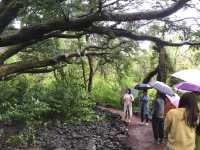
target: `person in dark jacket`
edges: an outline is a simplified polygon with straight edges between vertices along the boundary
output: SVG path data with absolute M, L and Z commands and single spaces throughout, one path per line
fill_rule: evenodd
M 143 96 L 141 98 L 141 102 L 140 100 L 141 104 L 141 116 L 140 114 L 141 118 L 141 124 L 144 124 L 144 119 L 145 117 L 146 121 L 145 125 L 148 125 L 149 117 L 149 98 L 147 92 L 147 90 L 144 90 Z
M 157 98 L 154 103 L 153 108 L 152 120 L 152 124 L 154 139 L 154 143 L 157 144 L 163 143 L 164 141 L 163 142 L 164 136 L 164 107 L 165 101 L 164 103 L 165 98 L 165 94 L 158 92 L 157 93 Z

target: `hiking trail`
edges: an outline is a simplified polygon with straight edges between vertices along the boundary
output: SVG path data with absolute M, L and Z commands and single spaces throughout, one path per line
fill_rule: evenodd
M 154 144 L 153 141 L 153 133 L 152 129 L 151 122 L 149 122 L 149 125 L 141 125 L 140 122 L 140 118 L 136 117 L 138 116 L 133 115 L 133 116 L 130 123 L 127 125 L 129 137 L 128 139 L 128 143 L 133 149 L 140 150 L 162 150 L 166 147 L 165 146 L 164 144 Z M 102 108 L 111 111 L 112 113 L 116 113 L 121 115 L 122 117 L 122 111 L 111 108 Z

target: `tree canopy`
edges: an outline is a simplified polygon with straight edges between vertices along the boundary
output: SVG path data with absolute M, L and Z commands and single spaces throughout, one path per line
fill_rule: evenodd
M 37 73 L 55 70 L 58 64 L 61 66 L 68 63 L 76 58 L 83 56 L 104 56 L 112 53 L 112 48 L 125 43 L 140 41 L 149 41 L 162 46 L 176 46 L 174 47 L 185 45 L 195 46 L 200 44 L 198 34 L 194 35 L 194 31 L 191 26 L 186 25 L 184 21 L 188 19 L 196 20 L 198 25 L 198 18 L 193 17 L 191 18 L 184 18 L 184 16 L 176 20 L 171 16 L 181 10 L 193 9 L 198 11 L 195 0 L 163 0 L 155 3 L 148 0 L 145 1 L 133 0 L 55 0 L 0 0 L 0 49 L 0 79 L 4 80 L 22 73 Z M 56 47 L 51 47 L 52 51 L 43 50 L 41 46 L 46 44 L 49 45 L 47 40 L 55 41 L 61 38 L 70 39 L 85 39 L 87 43 L 92 36 L 98 36 L 102 45 L 89 44 L 80 50 L 75 49 L 70 51 L 61 51 L 58 53 Z M 173 31 L 179 33 L 181 41 L 172 41 L 172 39 L 164 38 L 163 34 L 167 34 Z M 7 61 L 12 57 L 18 55 L 22 56 L 22 55 L 26 56 L 28 53 L 34 54 L 34 57 L 22 57 L 12 62 Z M 45 57 L 35 57 L 36 51 L 43 54 L 46 54 Z M 157 34 L 153 34 L 151 31 L 152 27 L 157 30 Z M 18 20 L 21 28 L 16 28 L 15 24 Z M 120 39 L 118 43 L 112 41 L 114 39 Z M 34 47 L 34 45 L 40 43 L 40 47 Z

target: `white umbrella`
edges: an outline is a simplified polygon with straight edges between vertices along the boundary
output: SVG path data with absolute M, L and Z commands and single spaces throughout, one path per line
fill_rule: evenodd
M 185 69 L 187 70 L 182 70 L 175 73 L 170 76 L 180 79 L 184 81 L 193 83 L 200 84 L 200 70 L 196 69 Z
M 174 93 L 171 87 L 170 87 L 166 84 L 162 82 L 158 81 L 154 81 L 156 82 L 151 82 L 150 85 L 151 86 L 162 93 L 172 96 L 174 95 Z

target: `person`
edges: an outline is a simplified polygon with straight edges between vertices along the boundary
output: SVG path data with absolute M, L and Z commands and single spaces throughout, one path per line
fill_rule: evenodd
M 144 124 L 143 120 L 144 122 L 144 116 L 146 120 L 145 126 L 146 125 L 148 125 L 149 117 L 149 106 L 148 101 L 149 103 L 149 98 L 147 94 L 147 90 L 144 90 L 143 96 L 141 98 L 141 116 L 140 114 L 141 118 L 141 124 Z
M 132 94 L 131 93 L 131 89 L 127 89 L 127 90 L 123 97 L 124 103 L 124 118 L 125 122 L 127 119 L 129 123 L 131 121 L 132 113 L 132 103 L 134 100 L 134 98 Z
M 170 150 L 194 150 L 195 148 L 195 138 L 196 134 L 195 129 L 197 125 L 199 116 L 199 111 L 197 103 L 197 98 L 195 94 L 193 93 L 189 93 L 189 92 L 183 94 L 179 102 L 179 108 L 173 109 L 172 109 L 167 113 L 164 124 L 164 129 L 167 140 L 167 149 Z
M 152 120 L 152 124 L 154 139 L 154 143 L 157 144 L 162 144 L 164 141 L 164 106 L 165 94 L 161 93 L 158 90 L 157 94 L 157 98 L 154 103 L 153 108 Z

